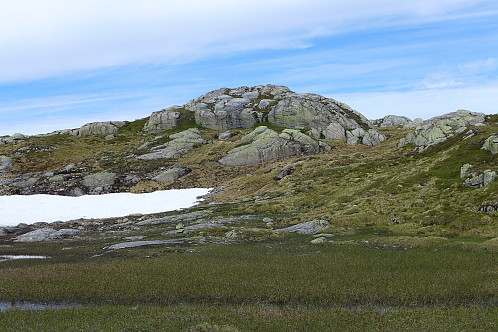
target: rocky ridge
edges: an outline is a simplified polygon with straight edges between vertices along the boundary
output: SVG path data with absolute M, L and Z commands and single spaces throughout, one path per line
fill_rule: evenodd
M 413 132 L 400 140 L 398 146 L 401 147 L 411 144 L 415 145 L 416 150 L 420 152 L 425 150 L 429 147 L 444 141 L 453 136 L 465 132 L 469 126 L 476 126 L 483 125 L 485 118 L 485 114 L 463 110 L 458 110 L 460 111 L 450 113 L 427 120 L 416 126 Z

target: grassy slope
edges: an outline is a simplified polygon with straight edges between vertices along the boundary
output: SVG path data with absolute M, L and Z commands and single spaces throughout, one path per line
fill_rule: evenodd
M 332 227 L 325 232 L 333 235 L 333 242 L 318 246 L 309 244 L 311 236 L 287 236 L 253 243 L 183 248 L 147 248 L 127 250 L 96 257 L 109 242 L 97 239 L 83 243 L 19 244 L 1 249 L 6 253 L 45 253 L 54 258 L 46 261 L 14 261 L 2 263 L 0 277 L 1 299 L 75 301 L 98 303 L 95 307 L 33 313 L 13 311 L 0 314 L 0 329 L 7 330 L 15 325 L 38 330 L 86 329 L 103 330 L 128 328 L 151 330 L 188 328 L 203 323 L 227 325 L 243 330 L 326 330 L 333 325 L 334 329 L 491 330 L 496 327 L 496 256 L 489 251 L 496 251 L 497 221 L 497 213 L 477 212 L 481 204 L 498 202 L 498 181 L 484 188 L 463 187 L 458 174 L 463 163 L 473 164 L 478 169 L 498 169 L 498 157 L 480 149 L 484 140 L 498 129 L 492 120 L 487 127 L 479 127 L 477 136 L 464 141 L 459 135 L 422 153 L 413 153 L 411 147 L 397 148 L 397 140 L 408 132 L 398 129 L 383 129 L 390 139 L 377 147 L 349 146 L 339 141 L 332 142 L 330 152 L 312 156 L 300 156 L 248 167 L 224 167 L 215 162 L 236 144 L 237 136 L 227 142 L 202 145 L 177 160 L 141 161 L 123 157 L 136 152 L 141 144 L 155 139 L 153 146 L 165 143 L 169 134 L 188 128 L 192 124 L 185 120 L 181 127 L 158 135 L 141 135 L 142 120 L 122 128 L 113 141 L 106 141 L 99 135 L 80 138 L 64 136 L 32 138 L 20 144 L 0 146 L 0 154 L 14 155 L 14 172 L 49 171 L 79 161 L 93 172 L 104 170 L 150 174 L 173 165 L 188 165 L 193 172 L 171 185 L 144 181 L 130 189 L 136 192 L 170 188 L 225 186 L 224 192 L 213 197 L 211 208 L 217 216 L 256 214 L 273 218 L 278 227 L 318 218 L 330 220 Z M 296 173 L 279 181 L 273 179 L 276 171 L 286 167 L 296 167 Z M 355 305 L 396 307 L 394 311 L 345 309 Z M 237 225 L 241 230 L 252 228 L 263 235 L 260 222 Z M 102 304 L 110 301 L 129 304 L 148 303 L 135 310 L 123 305 Z M 30 153 L 12 154 L 23 146 L 32 147 Z M 216 131 L 202 129 L 205 139 L 212 138 Z M 489 308 L 461 306 L 465 304 L 487 304 Z M 202 304 L 202 300 L 220 302 L 226 305 Z M 69 244 L 74 250 L 60 250 Z M 402 222 L 389 224 L 393 217 Z M 229 229 L 207 231 L 224 233 Z M 162 308 L 161 303 L 173 304 Z M 290 308 L 288 303 L 300 304 Z M 318 304 L 332 307 L 314 307 Z

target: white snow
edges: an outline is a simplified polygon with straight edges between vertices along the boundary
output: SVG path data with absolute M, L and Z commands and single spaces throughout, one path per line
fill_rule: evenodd
M 120 193 L 100 195 L 86 195 L 78 197 L 73 197 L 50 195 L 22 195 L 0 196 L 0 226 L 15 226 L 20 223 L 31 224 L 37 222 L 67 221 L 82 218 L 102 218 L 119 217 L 137 213 L 146 214 L 170 211 L 190 207 L 198 202 L 197 197 L 208 193 L 210 189 L 199 188 L 187 189 L 160 191 L 142 194 Z

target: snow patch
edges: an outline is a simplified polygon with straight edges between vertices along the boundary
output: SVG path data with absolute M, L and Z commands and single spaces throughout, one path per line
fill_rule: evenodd
M 87 195 L 76 197 L 49 195 L 22 195 L 0 196 L 0 226 L 14 226 L 20 223 L 31 224 L 37 222 L 44 222 L 67 221 L 82 218 L 104 218 L 119 217 L 137 213 L 143 214 L 164 212 L 191 207 L 199 202 L 197 197 L 207 194 L 210 189 L 198 188 L 191 189 L 169 190 L 142 194 L 119 193 L 100 195 Z

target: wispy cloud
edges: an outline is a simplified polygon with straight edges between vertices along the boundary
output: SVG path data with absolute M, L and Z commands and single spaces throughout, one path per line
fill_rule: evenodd
M 468 9 L 488 1 L 470 0 L 430 0 L 408 1 L 386 0 L 370 1 L 364 0 L 348 1 L 344 0 L 274 1 L 255 0 L 248 2 L 217 0 L 210 1 L 194 0 L 179 2 L 148 0 L 135 1 L 129 0 L 116 1 L 78 0 L 72 1 L 42 0 L 20 0 L 3 4 L 0 14 L 0 61 L 1 81 L 5 82 L 35 79 L 85 70 L 127 65 L 133 63 L 183 63 L 221 54 L 260 49 L 288 49 L 308 47 L 312 44 L 311 38 L 332 35 L 344 30 L 366 25 L 370 22 L 380 23 L 405 22 L 411 18 L 423 18 L 433 20 L 441 20 L 463 8 Z

